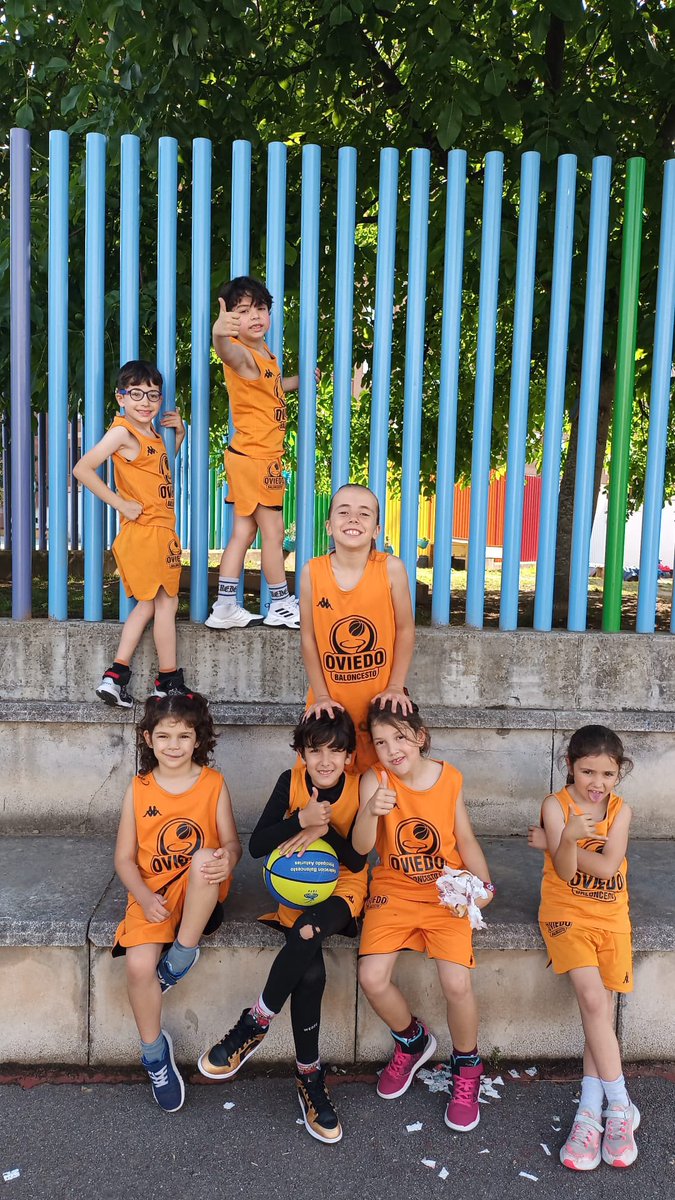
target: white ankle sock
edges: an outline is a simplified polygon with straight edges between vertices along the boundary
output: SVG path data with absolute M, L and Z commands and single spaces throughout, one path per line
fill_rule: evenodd
M 616 1080 L 612 1081 L 601 1080 L 602 1085 L 607 1099 L 608 1105 L 618 1104 L 627 1109 L 630 1103 L 623 1074 L 621 1074 Z
M 598 1120 L 601 1114 L 604 1100 L 604 1095 L 603 1084 L 599 1078 L 585 1075 L 582 1080 L 581 1093 L 579 1103 L 579 1111 L 584 1110 L 591 1113 Z

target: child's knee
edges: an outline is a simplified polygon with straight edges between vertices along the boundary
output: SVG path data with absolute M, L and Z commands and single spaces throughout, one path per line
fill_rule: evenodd
M 135 947 L 127 949 L 125 960 L 127 979 L 130 984 L 138 984 L 150 982 L 156 979 L 156 956 L 146 952 L 146 947 Z
M 213 861 L 213 848 L 205 848 L 195 851 L 192 857 L 189 870 L 190 874 L 190 879 L 198 885 L 209 886 L 208 881 L 201 868 L 207 863 Z
M 366 957 L 359 960 L 358 969 L 358 977 L 360 986 L 366 995 L 375 995 L 383 991 L 388 984 L 389 980 L 387 975 L 379 965 L 373 963 Z
M 442 989 L 447 1002 L 455 1004 L 460 1004 L 466 1001 L 472 994 L 472 987 L 471 978 L 468 970 L 459 970 L 446 973 L 442 979 Z
M 177 611 L 179 599 L 178 595 L 171 596 L 161 587 L 153 602 L 155 614 L 160 613 L 169 615 L 173 614 Z

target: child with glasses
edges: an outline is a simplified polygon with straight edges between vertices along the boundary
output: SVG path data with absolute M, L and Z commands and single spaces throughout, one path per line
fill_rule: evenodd
M 102 439 L 79 460 L 72 473 L 90 491 L 121 514 L 121 528 L 112 548 L 125 592 L 137 602 L 125 621 L 114 662 L 105 672 L 95 694 L 108 705 L 129 708 L 135 703 L 127 688 L 131 676 L 130 661 L 150 620 L 154 618 L 153 633 L 159 664 L 153 696 L 182 695 L 189 692 L 177 663 L 175 626 L 181 567 L 181 546 L 176 533 L 172 477 L 164 443 L 153 423 L 162 405 L 162 375 L 152 363 L 133 359 L 120 368 L 115 395 L 121 410 Z M 176 453 L 180 448 L 186 432 L 179 412 L 167 410 L 159 425 L 176 430 Z M 107 486 L 97 471 L 110 458 L 114 464 L 116 491 Z

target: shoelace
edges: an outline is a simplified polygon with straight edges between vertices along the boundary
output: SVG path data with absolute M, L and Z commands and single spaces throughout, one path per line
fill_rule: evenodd
M 627 1118 L 625 1112 L 619 1117 L 608 1116 L 605 1133 L 609 1140 L 620 1138 L 627 1141 Z
M 581 1116 L 576 1119 L 571 1130 L 568 1141 L 571 1143 L 580 1143 L 584 1149 L 587 1149 L 594 1132 L 603 1133 L 602 1126 L 590 1117 Z
M 156 1071 L 149 1071 L 149 1075 L 153 1086 L 162 1087 L 168 1085 L 168 1066 L 164 1066 Z
M 461 1076 L 455 1076 L 453 1091 L 453 1099 L 460 1104 L 469 1104 L 475 1102 L 477 1090 L 476 1087 L 477 1080 L 467 1079 Z
M 411 1067 L 419 1055 L 407 1053 L 398 1042 L 395 1045 L 395 1050 L 389 1065 L 389 1069 L 394 1073 L 398 1075 L 407 1075 Z

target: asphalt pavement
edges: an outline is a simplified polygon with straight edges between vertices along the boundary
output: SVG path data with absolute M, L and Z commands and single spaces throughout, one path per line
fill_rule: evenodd
M 642 1111 L 638 1161 L 626 1171 L 603 1166 L 590 1175 L 577 1175 L 560 1166 L 558 1152 L 574 1115 L 578 1081 L 528 1077 L 520 1067 L 518 1079 L 510 1077 L 508 1066 L 499 1070 L 504 1083 L 495 1088 L 500 1097 L 482 1105 L 480 1126 L 466 1135 L 453 1134 L 443 1123 L 445 1097 L 419 1081 L 398 1101 L 384 1102 L 376 1096 L 373 1077 L 333 1077 L 330 1086 L 345 1132 L 340 1144 L 328 1147 L 309 1137 L 301 1123 L 292 1075 L 243 1075 L 227 1084 L 190 1083 L 184 1107 L 178 1114 L 163 1114 L 153 1102 L 148 1085 L 135 1078 L 129 1082 L 57 1082 L 25 1079 L 0 1085 L 0 1200 L 208 1200 L 243 1196 L 251 1198 L 388 1200 L 420 1196 L 460 1200 L 534 1200 L 538 1198 L 612 1200 L 675 1200 L 675 1072 L 646 1070 L 630 1075 L 630 1094 Z M 419 1122 L 422 1128 L 408 1133 L 406 1126 Z M 4 1180 L 5 1174 L 18 1170 L 20 1175 Z

